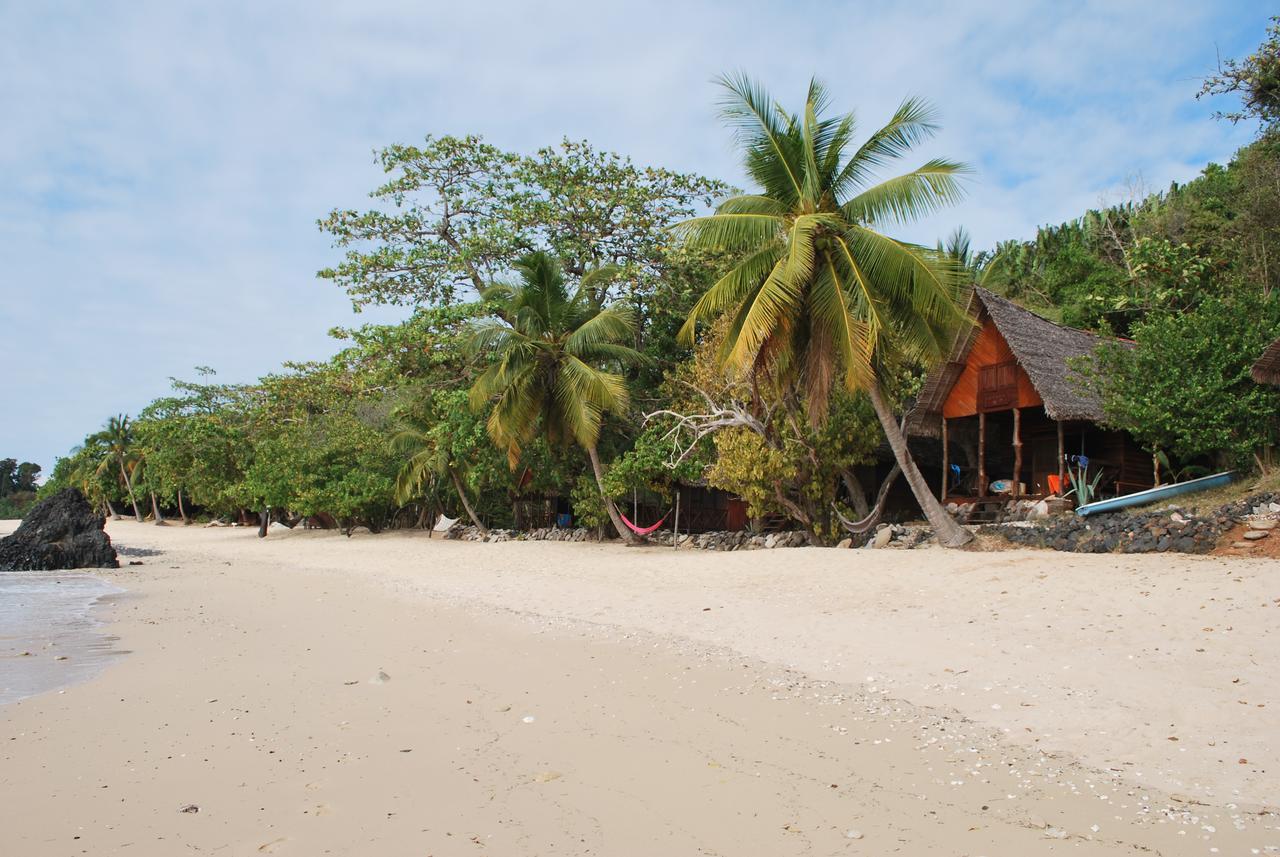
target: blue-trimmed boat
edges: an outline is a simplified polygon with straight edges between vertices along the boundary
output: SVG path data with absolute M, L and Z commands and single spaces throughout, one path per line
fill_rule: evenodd
M 1086 504 L 1076 508 L 1076 514 L 1081 516 L 1116 511 L 1133 506 L 1146 504 L 1172 498 L 1184 494 L 1225 486 L 1231 482 L 1235 471 L 1226 471 L 1219 473 L 1178 483 L 1169 484 L 1114 498 Z

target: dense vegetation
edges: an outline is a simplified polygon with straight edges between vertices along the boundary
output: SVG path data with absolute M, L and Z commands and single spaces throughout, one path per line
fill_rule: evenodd
M 1257 54 L 1222 70 L 1205 91 L 1241 93 L 1243 111 L 1227 118 L 1260 121 L 1259 137 L 1225 166 L 1209 165 L 1197 179 L 971 255 L 962 236 L 930 250 L 894 239 L 892 227 L 946 206 L 960 195 L 963 165 L 936 159 L 887 179 L 882 176 L 935 128 L 928 106 L 912 99 L 863 140 L 851 115 L 828 115 L 828 95 L 815 82 L 798 113 L 786 112 L 747 79 L 725 79 L 725 115 L 736 132 L 752 187 L 746 194 L 706 177 L 635 165 L 625 158 L 570 140 L 528 155 L 502 151 L 475 137 L 430 137 L 420 146 L 391 146 L 379 156 L 388 181 L 373 191 L 371 209 L 336 209 L 318 223 L 344 255 L 318 275 L 346 290 L 355 305 L 394 304 L 413 307 L 407 322 L 332 331 L 342 348 L 327 361 L 290 364 L 252 384 L 223 384 L 205 368 L 136 415 L 115 417 L 57 464 L 45 490 L 76 484 L 106 514 L 242 516 L 264 512 L 346 529 L 425 525 L 442 513 L 486 527 L 527 525 L 531 508 L 571 507 L 577 522 L 627 536 L 619 501 L 665 508 L 679 483 L 720 487 L 744 499 L 753 520 L 783 517 L 824 543 L 841 536 L 840 520 L 874 518 L 879 486 L 858 480 L 859 466 L 892 457 L 945 542 L 965 540 L 929 495 L 902 436 L 899 417 L 962 318 L 957 308 L 966 284 L 976 280 L 1064 323 L 1133 339 L 1135 346 L 1103 349 L 1100 377 L 1109 420 L 1176 465 L 1206 459 L 1266 467 L 1276 435 L 1277 394 L 1248 380 L 1248 366 L 1280 329 L 1280 135 L 1274 131 L 1277 30 Z
M 38 480 L 41 469 L 40 465 L 29 462 L 20 463 L 14 458 L 0 459 L 0 519 L 21 518 L 37 497 Z

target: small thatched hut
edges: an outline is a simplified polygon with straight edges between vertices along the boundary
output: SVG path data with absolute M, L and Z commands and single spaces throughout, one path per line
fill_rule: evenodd
M 1102 488 L 1119 494 L 1152 486 L 1151 458 L 1127 434 L 1102 428 L 1102 402 L 1070 363 L 1093 353 L 1103 339 L 1095 334 L 1059 325 L 985 289 L 974 288 L 968 308 L 974 324 L 959 333 L 948 357 L 931 371 L 909 420 L 910 434 L 942 439 L 942 498 L 986 497 L 992 481 L 999 479 L 1008 483 L 1010 493 L 1044 496 L 1064 489 L 1068 455 L 1084 455 L 1090 460 L 1089 474 L 1103 471 Z
M 1270 344 L 1252 368 L 1252 378 L 1260 384 L 1280 385 L 1280 337 Z

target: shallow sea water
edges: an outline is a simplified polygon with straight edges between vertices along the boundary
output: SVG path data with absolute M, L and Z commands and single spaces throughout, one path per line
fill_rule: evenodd
M 89 679 L 103 669 L 120 651 L 113 646 L 114 638 L 102 632 L 101 606 L 122 594 L 124 590 L 87 573 L 60 571 L 56 572 L 0 572 L 0 706 Z

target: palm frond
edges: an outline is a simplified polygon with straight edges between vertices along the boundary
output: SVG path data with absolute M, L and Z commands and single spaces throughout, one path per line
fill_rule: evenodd
M 765 241 L 778 238 L 787 226 L 784 217 L 773 214 L 740 212 L 736 213 L 720 213 L 686 220 L 677 226 L 676 230 L 683 235 L 688 245 L 693 249 L 739 251 L 752 248 Z
M 601 311 L 578 326 L 565 340 L 565 349 L 571 353 L 577 353 L 600 343 L 623 343 L 633 336 L 635 328 L 634 315 L 628 308 L 614 307 Z
M 625 381 L 619 376 L 593 368 L 570 355 L 561 365 L 557 375 L 554 393 L 557 410 L 567 429 L 582 446 L 590 448 L 597 444 L 602 414 L 607 411 L 618 412 L 625 411 L 629 402 Z
M 745 367 L 755 359 L 758 351 L 766 339 L 777 334 L 781 328 L 793 321 L 800 309 L 803 293 L 803 284 L 787 280 L 784 273 L 787 259 L 783 259 L 778 262 L 750 301 L 739 322 L 735 321 L 735 329 L 731 329 L 731 341 L 725 341 L 728 348 L 727 362 L 738 367 Z
M 832 183 L 832 189 L 839 197 L 850 187 L 864 184 L 873 171 L 905 155 L 911 148 L 929 138 L 937 131 L 936 112 L 930 103 L 920 98 L 910 97 L 901 103 L 888 123 L 873 133 L 854 154 Z
M 959 180 L 970 172 L 968 167 L 957 162 L 933 159 L 917 169 L 879 183 L 863 191 L 844 204 L 841 210 L 849 221 L 862 224 L 909 223 L 958 201 L 963 197 L 963 188 Z
M 793 128 L 794 120 L 776 106 L 762 87 L 744 74 L 722 76 L 717 82 L 728 92 L 721 102 L 721 114 L 735 130 L 736 135 L 746 152 L 746 165 L 749 173 L 772 193 L 780 195 L 789 203 L 802 196 L 801 167 L 798 148 Z
M 696 302 L 678 335 L 679 341 L 692 344 L 698 323 L 711 320 L 726 310 L 739 305 L 755 290 L 759 288 L 771 271 L 785 255 L 785 245 L 781 242 L 774 242 L 759 249 L 737 264 L 719 280 Z

